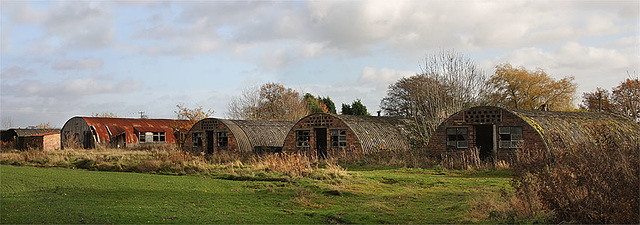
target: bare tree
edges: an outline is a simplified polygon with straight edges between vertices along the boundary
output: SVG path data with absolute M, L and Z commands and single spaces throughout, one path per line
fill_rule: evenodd
M 284 87 L 283 85 L 276 83 L 268 83 L 258 87 L 244 89 L 241 96 L 232 98 L 228 106 L 228 116 L 234 119 L 257 120 L 297 120 L 309 114 L 309 110 L 306 102 L 300 93 L 293 89 Z
M 608 90 L 599 87 L 593 92 L 589 92 L 583 93 L 583 99 L 580 108 L 589 111 L 595 112 L 599 112 L 616 113 L 616 106 L 613 102 L 611 94 Z
M 640 123 L 640 81 L 638 78 L 630 79 L 628 78 L 619 85 L 613 89 L 612 94 L 612 98 L 617 107 L 618 114 Z
M 13 127 L 13 122 L 11 117 L 5 116 L 3 117 L 2 118 L 2 126 L 4 129 L 8 129 Z
M 197 107 L 193 108 L 188 108 L 181 103 L 176 105 L 177 109 L 174 113 L 175 113 L 178 120 L 183 120 L 188 121 L 187 125 L 175 122 L 177 123 L 170 124 L 170 126 L 174 132 L 174 134 L 178 148 L 183 149 L 189 130 L 194 124 L 203 119 L 213 116 L 214 112 L 212 109 L 204 110 L 202 106 L 198 105 Z
M 484 92 L 486 88 L 486 82 L 487 78 L 483 71 L 470 59 L 464 55 L 453 50 L 442 50 L 426 57 L 425 62 L 421 67 L 422 73 L 401 79 L 394 84 L 390 85 L 386 97 L 381 100 L 381 108 L 386 115 L 407 117 L 414 120 L 413 141 L 421 145 L 426 145 L 431 135 L 442 121 L 452 114 L 468 107 L 486 103 Z
M 40 123 L 41 124 L 35 126 L 34 128 L 37 129 L 41 129 L 50 130 L 55 128 L 50 124 L 50 122 L 44 122 Z
M 119 118 L 119 117 L 116 113 L 112 112 L 103 112 L 101 113 L 91 113 L 91 116 L 94 117 L 111 118 Z

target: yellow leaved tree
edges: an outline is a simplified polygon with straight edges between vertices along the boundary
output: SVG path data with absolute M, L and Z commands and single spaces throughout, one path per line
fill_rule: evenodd
M 577 85 L 574 81 L 574 77 L 571 76 L 556 80 L 551 77 L 542 69 L 538 69 L 531 71 L 523 67 L 514 67 L 509 63 L 496 66 L 496 71 L 490 78 L 488 82 L 491 91 L 488 95 L 491 103 L 495 105 L 513 109 L 517 109 L 534 110 L 545 109 L 557 111 L 567 111 L 575 109 L 574 102 Z

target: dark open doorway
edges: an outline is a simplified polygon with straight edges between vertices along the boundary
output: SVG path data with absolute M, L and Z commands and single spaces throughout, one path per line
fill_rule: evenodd
M 85 149 L 89 149 L 95 147 L 93 146 L 94 142 L 94 138 L 93 134 L 89 131 L 85 131 L 84 134 L 83 148 Z
M 476 146 L 479 151 L 479 156 L 481 160 L 491 159 L 493 155 L 494 141 L 494 132 L 493 125 L 474 125 L 475 133 L 475 138 Z
M 213 154 L 214 150 L 215 143 L 214 142 L 214 132 L 212 131 L 206 131 L 206 153 L 209 154 Z
M 314 131 L 316 140 L 315 138 L 317 156 L 320 158 L 325 158 L 327 155 L 327 129 L 325 128 L 315 128 Z

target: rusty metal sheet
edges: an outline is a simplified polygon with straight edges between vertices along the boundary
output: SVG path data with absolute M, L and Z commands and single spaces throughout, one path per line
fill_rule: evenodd
M 88 125 L 94 129 L 99 143 L 109 143 L 110 135 L 114 136 L 125 133 L 127 143 L 138 143 L 138 138 L 136 132 L 165 132 L 166 136 L 166 143 L 175 143 L 176 141 L 172 127 L 176 127 L 185 129 L 189 129 L 190 123 L 186 120 L 158 119 L 146 119 L 124 118 L 112 118 L 90 117 L 80 117 L 85 120 Z M 110 130 L 112 134 L 108 134 Z

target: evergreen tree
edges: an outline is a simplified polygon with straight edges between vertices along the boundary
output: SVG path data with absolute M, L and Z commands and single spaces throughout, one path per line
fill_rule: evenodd
M 360 99 L 358 99 L 351 103 L 351 105 L 343 104 L 342 105 L 342 114 L 345 115 L 365 115 L 370 116 L 370 115 L 367 110 L 366 106 L 363 105 Z
M 329 113 L 336 114 L 336 108 L 334 102 L 328 97 L 318 97 L 317 99 L 323 103 L 324 103 L 327 108 L 329 111 Z

